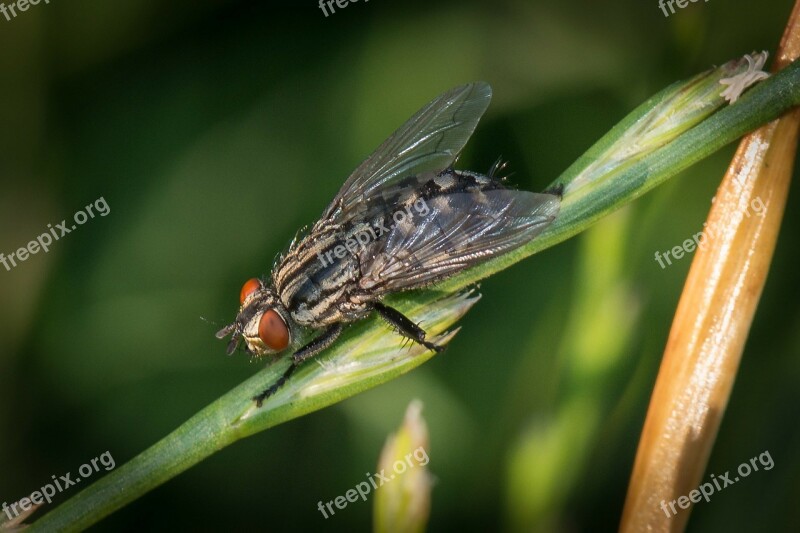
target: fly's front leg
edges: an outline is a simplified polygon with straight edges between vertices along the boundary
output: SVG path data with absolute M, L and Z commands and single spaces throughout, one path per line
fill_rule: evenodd
M 285 384 L 288 379 L 294 372 L 302 362 L 316 355 L 330 346 L 336 340 L 343 330 L 342 324 L 334 324 L 307 344 L 296 351 L 292 356 L 292 361 L 290 365 L 281 377 L 272 385 L 267 389 L 253 398 L 256 403 L 257 407 L 261 406 L 264 400 L 272 395 Z
M 431 350 L 438 352 L 444 351 L 444 347 L 432 343 L 425 340 L 426 336 L 426 332 L 420 327 L 400 312 L 393 308 L 385 305 L 377 301 L 373 306 L 379 315 L 397 330 L 401 334 L 407 337 Z

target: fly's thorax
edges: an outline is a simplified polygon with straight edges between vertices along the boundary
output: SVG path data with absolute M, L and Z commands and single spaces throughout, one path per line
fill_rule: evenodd
M 369 232 L 366 224 L 360 223 L 353 225 L 315 225 L 310 234 L 287 252 L 273 272 L 275 295 L 297 324 L 305 327 L 318 328 L 338 322 L 356 319 L 351 309 L 350 296 L 359 286 L 361 253 L 370 240 L 376 238 L 375 234 Z
M 341 228 L 333 225 L 328 225 L 318 222 L 312 229 L 310 233 L 297 243 L 292 245 L 288 251 L 273 268 L 272 277 L 277 296 L 284 296 L 287 292 L 291 293 L 296 290 L 294 286 L 303 279 L 297 275 L 316 271 L 321 266 L 326 266 L 319 260 L 324 258 L 324 252 L 331 246 L 335 244 L 340 240 Z M 319 265 L 314 265 L 315 261 L 319 262 Z

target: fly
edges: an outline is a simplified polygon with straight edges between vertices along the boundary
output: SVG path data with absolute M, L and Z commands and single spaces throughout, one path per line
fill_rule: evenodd
M 561 190 L 539 193 L 509 189 L 496 174 L 504 165 L 494 164 L 487 175 L 453 169 L 453 164 L 490 103 L 491 87 L 482 81 L 453 88 L 431 101 L 397 130 L 353 172 L 308 234 L 292 243 L 287 251 L 278 258 L 268 279 L 250 278 L 241 289 L 239 311 L 235 321 L 215 334 L 219 339 L 232 335 L 226 351 L 230 356 L 244 339 L 244 349 L 253 356 L 273 355 L 293 346 L 292 363 L 276 382 L 254 398 L 258 406 L 277 391 L 303 362 L 331 346 L 347 324 L 377 313 L 401 334 L 431 350 L 440 351 L 442 347 L 426 340 L 426 332 L 402 313 L 382 302 L 383 297 L 397 292 L 426 287 L 530 241 L 555 219 L 560 208 Z M 297 341 L 304 328 L 319 332 L 311 341 L 301 347 Z

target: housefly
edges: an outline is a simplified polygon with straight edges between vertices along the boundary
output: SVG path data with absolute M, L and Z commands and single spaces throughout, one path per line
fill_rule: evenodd
M 277 259 L 269 279 L 250 278 L 241 289 L 239 312 L 234 322 L 216 333 L 219 339 L 232 335 L 226 351 L 230 356 L 244 340 L 244 350 L 254 356 L 277 354 L 293 346 L 292 363 L 277 381 L 253 399 L 259 405 L 282 386 L 301 363 L 329 347 L 342 332 L 345 325 L 376 312 L 402 335 L 436 352 L 442 348 L 426 339 L 426 331 L 381 299 L 392 293 L 425 287 L 528 242 L 556 218 L 560 205 L 560 189 L 540 194 L 509 189 L 496 174 L 503 166 L 496 163 L 486 175 L 453 169 L 453 164 L 491 101 L 491 86 L 480 81 L 451 89 L 427 104 L 388 138 L 350 176 L 306 236 L 294 240 L 286 252 Z M 306 328 L 319 333 L 302 347 L 297 340 Z

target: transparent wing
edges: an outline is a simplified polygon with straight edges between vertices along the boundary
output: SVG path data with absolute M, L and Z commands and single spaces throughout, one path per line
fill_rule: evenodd
M 502 189 L 496 190 L 446 194 L 426 201 L 429 211 L 425 216 L 408 216 L 391 227 L 387 236 L 363 252 L 361 288 L 382 294 L 424 286 L 452 275 L 461 270 L 518 247 L 536 236 L 556 218 L 560 207 L 560 197 L 552 194 L 540 194 L 523 191 Z
M 476 82 L 454 88 L 442 94 L 420 110 L 396 131 L 367 159 L 351 174 L 323 215 L 323 219 L 343 220 L 354 217 L 378 195 L 382 188 L 396 184 L 399 180 L 430 171 L 438 172 L 450 166 L 463 148 L 489 104 L 491 97 L 491 88 L 486 82 Z

